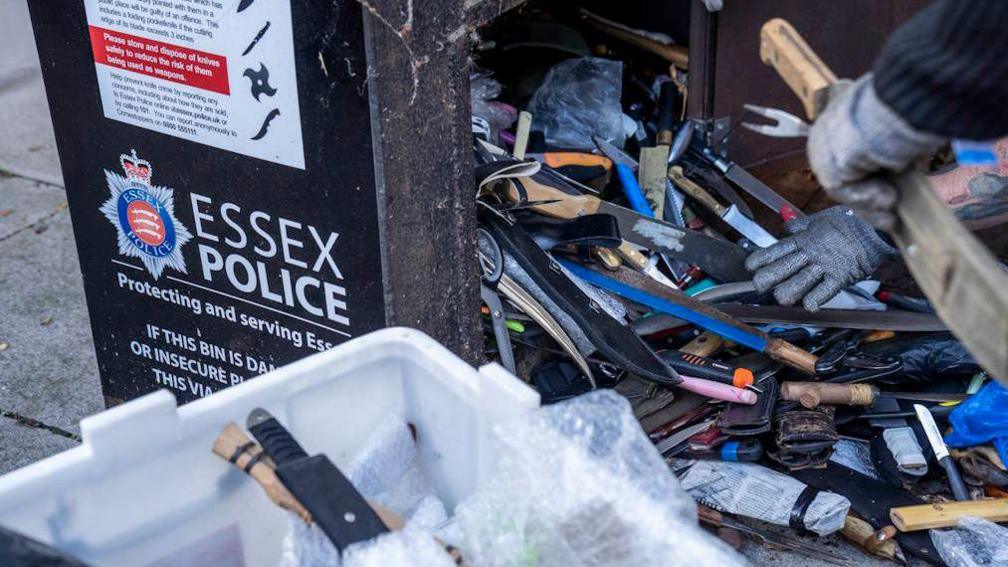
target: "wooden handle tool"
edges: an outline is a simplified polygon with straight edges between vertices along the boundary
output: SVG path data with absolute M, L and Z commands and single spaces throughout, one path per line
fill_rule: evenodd
M 681 166 L 676 165 L 668 169 L 668 177 L 678 188 L 710 210 L 720 217 L 725 214 L 727 208 L 719 202 L 703 188 L 699 185 L 685 176 Z
M 888 178 L 898 189 L 896 212 L 900 224 L 891 232 L 911 273 L 939 316 L 985 370 L 1002 382 L 1008 384 L 1008 273 L 1002 270 L 998 261 L 976 237 L 960 223 L 949 209 L 937 196 L 927 178 L 920 171 L 910 170 L 888 174 Z M 763 61 L 774 67 L 801 101 L 809 118 L 816 118 L 828 102 L 829 88 L 837 79 L 789 23 L 781 19 L 772 19 L 762 27 L 760 54 Z
M 231 463 L 254 479 L 263 489 L 271 501 L 279 506 L 292 512 L 308 524 L 312 523 L 312 515 L 289 491 L 276 474 L 275 465 L 259 444 L 249 438 L 239 426 L 232 422 L 227 425 L 215 440 L 212 449 L 214 454 Z M 373 509 L 381 521 L 391 530 L 401 530 L 405 525 L 405 521 L 401 516 L 374 502 L 368 501 L 368 505 Z M 437 540 L 452 557 L 457 565 L 464 566 L 465 564 L 458 549 Z
M 681 348 L 679 350 L 684 353 L 708 357 L 716 353 L 724 346 L 725 342 L 720 336 L 709 331 L 704 331 Z
M 845 538 L 859 546 L 868 554 L 902 562 L 902 552 L 899 548 L 894 537 L 897 530 L 892 526 L 886 526 L 877 530 L 868 522 L 855 516 L 848 514 L 841 532 Z
M 311 523 L 312 519 L 310 512 L 294 497 L 276 475 L 272 461 L 263 453 L 263 449 L 256 442 L 251 440 L 237 424 L 229 423 L 214 441 L 212 450 L 214 454 L 231 463 L 254 479 L 263 489 L 271 501 L 277 505 L 294 513 L 307 523 Z
M 829 405 L 856 405 L 867 406 L 872 404 L 879 394 L 879 390 L 874 386 L 866 384 L 842 384 L 807 382 L 783 382 L 781 386 L 781 399 L 789 401 L 796 401 L 806 408 L 812 409 L 822 404 Z
M 955 502 L 948 502 L 898 507 L 890 509 L 890 518 L 894 526 L 901 531 L 906 532 L 929 529 L 951 527 L 957 525 L 960 518 L 965 516 L 978 517 L 993 522 L 1008 522 L 1008 499 L 990 499 Z
M 790 23 L 780 18 L 774 18 L 765 23 L 761 30 L 760 43 L 760 57 L 765 64 L 773 66 L 800 100 L 808 117 L 814 119 L 825 107 L 828 101 L 828 90 L 838 80 L 836 76 L 815 53 Z

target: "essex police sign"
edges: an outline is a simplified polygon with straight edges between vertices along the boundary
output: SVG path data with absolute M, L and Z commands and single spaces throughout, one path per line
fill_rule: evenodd
M 165 387 L 183 401 L 194 400 L 386 324 L 366 68 L 360 7 L 349 1 L 337 18 L 320 8 L 288 0 L 242 2 L 109 3 L 102 0 L 30 1 L 76 236 L 103 387 L 109 404 Z

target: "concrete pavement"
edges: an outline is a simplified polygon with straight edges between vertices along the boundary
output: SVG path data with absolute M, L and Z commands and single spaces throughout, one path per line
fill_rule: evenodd
M 0 473 L 7 472 L 77 445 L 80 419 L 103 409 L 91 334 L 84 299 L 80 271 L 40 69 L 25 0 L 0 0 L 0 68 L 0 264 Z

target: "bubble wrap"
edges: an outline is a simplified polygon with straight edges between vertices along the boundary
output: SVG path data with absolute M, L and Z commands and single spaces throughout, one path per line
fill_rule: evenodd
M 651 564 L 660 559 L 662 565 L 693 567 L 700 564 L 726 566 L 746 564 L 745 560 L 697 526 L 695 504 L 681 488 L 633 416 L 628 401 L 610 390 L 601 390 L 561 403 L 545 407 L 528 416 L 495 429 L 501 448 L 500 461 L 489 482 L 457 507 L 456 517 L 446 538 L 460 548 L 469 564 L 484 566 L 610 566 Z
M 345 567 L 380 567 L 403 566 L 444 567 L 456 567 L 454 560 L 432 536 L 429 532 L 410 527 L 384 535 L 367 542 L 362 542 L 349 547 L 345 552 L 343 559 Z
M 988 567 L 1008 565 L 1008 529 L 983 519 L 974 517 L 964 517 L 959 519 L 959 527 L 947 530 L 931 530 L 931 538 L 939 554 L 949 567 Z
M 378 503 L 407 520 L 408 536 L 386 542 L 365 553 L 361 553 L 357 565 L 371 565 L 377 556 L 387 551 L 391 557 L 397 557 L 412 545 L 415 533 L 422 529 L 430 529 L 448 519 L 444 505 L 436 495 L 433 485 L 417 463 L 415 442 L 402 415 L 394 415 L 375 429 L 343 472 L 365 498 Z M 279 567 L 336 567 L 340 565 L 340 556 L 325 534 L 315 525 L 308 526 L 294 514 L 288 514 L 288 532 L 284 540 Z M 425 532 L 427 538 L 433 542 L 431 534 Z M 349 559 L 345 558 L 345 565 L 351 565 Z M 384 565 L 398 565 L 390 562 Z
M 760 520 L 788 527 L 792 508 L 806 485 L 795 479 L 762 466 L 753 464 L 716 461 L 695 461 L 681 478 L 682 486 L 697 500 L 719 510 Z M 820 492 L 808 506 L 804 522 L 807 529 L 824 536 L 842 529 L 850 506 L 849 500 L 841 495 L 829 492 Z M 685 462 L 678 461 L 677 466 Z

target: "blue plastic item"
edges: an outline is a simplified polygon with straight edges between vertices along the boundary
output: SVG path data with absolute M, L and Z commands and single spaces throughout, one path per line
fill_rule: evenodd
M 619 163 L 615 163 L 616 170 L 625 194 L 632 208 L 640 214 L 654 219 L 654 213 L 650 205 L 646 199 L 633 171 L 630 166 Z
M 567 260 L 557 258 L 557 262 L 576 276 L 595 286 L 665 314 L 682 319 L 737 343 L 761 352 L 766 351 L 767 341 L 761 336 L 746 332 L 718 319 L 676 304 L 638 289 Z
M 949 418 L 954 431 L 945 436 L 945 443 L 951 447 L 962 448 L 992 443 L 1003 461 L 1008 463 L 1008 389 L 996 382 L 991 382 L 952 411 Z

